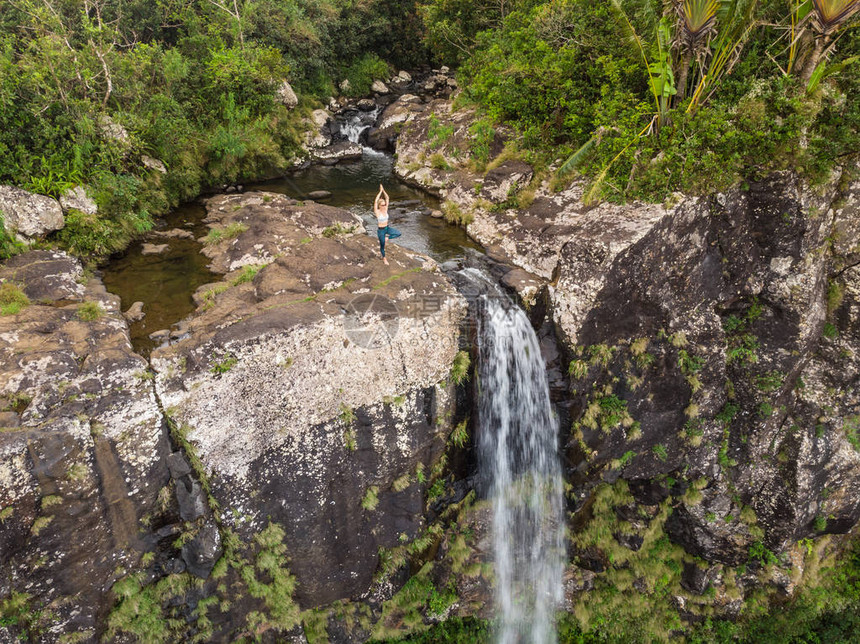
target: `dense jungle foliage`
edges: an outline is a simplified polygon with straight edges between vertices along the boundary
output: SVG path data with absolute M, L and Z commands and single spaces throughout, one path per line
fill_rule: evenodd
M 367 93 L 373 78 L 431 62 L 456 66 L 464 89 L 458 104 L 476 104 L 489 122 L 512 125 L 519 134 L 514 152 L 542 169 L 562 167 L 555 185 L 566 186 L 575 171 L 594 178 L 588 198 L 661 200 L 674 191 L 704 193 L 781 168 L 794 168 L 815 181 L 860 148 L 860 32 L 857 28 L 858 0 L 516 0 L 162 0 L 8 0 L 0 11 L 0 181 L 55 196 L 72 185 L 86 184 L 100 206 L 98 217 L 73 212 L 58 240 L 79 255 L 98 258 L 123 247 L 134 234 L 148 229 L 154 216 L 212 186 L 262 177 L 285 168 L 299 148 L 303 116 L 328 101 L 340 79 L 349 78 L 351 95 Z M 300 97 L 299 108 L 291 112 L 277 100 L 277 89 L 286 78 Z M 143 154 L 164 161 L 168 171 L 164 176 L 142 164 Z M 130 133 L 125 143 L 107 135 L 114 122 Z
M 393 0 L 268 0 L 233 2 L 210 0 L 9 0 L 0 6 L 0 183 L 17 185 L 39 193 L 57 196 L 70 186 L 86 184 L 99 205 L 99 216 L 72 213 L 59 237 L 72 250 L 86 257 L 103 256 L 123 247 L 131 236 L 150 227 L 153 217 L 209 186 L 258 178 L 273 169 L 284 168 L 299 146 L 300 118 L 334 93 L 334 79 L 349 78 L 353 94 L 367 93 L 374 77 L 387 77 L 389 64 L 410 68 L 426 59 L 414 2 Z M 292 112 L 276 100 L 278 88 L 286 78 L 301 99 L 298 109 Z M 166 176 L 142 165 L 142 154 L 162 160 L 168 169 Z M 113 122 L 123 126 L 130 136 L 124 143 L 106 134 Z M 384 51 L 386 63 L 375 54 Z
M 560 150 L 570 155 L 560 174 L 567 179 L 574 168 L 595 178 L 589 198 L 661 200 L 674 191 L 705 193 L 778 169 L 794 168 L 814 181 L 823 179 L 832 167 L 860 151 L 860 37 L 856 0 L 808 2 L 781 0 L 611 0 L 499 1 L 479 11 L 468 0 L 434 0 L 426 10 L 428 41 L 442 60 L 458 65 L 465 90 L 460 103 L 474 102 L 495 120 L 513 124 L 522 136 L 521 147 L 533 161 L 553 163 Z

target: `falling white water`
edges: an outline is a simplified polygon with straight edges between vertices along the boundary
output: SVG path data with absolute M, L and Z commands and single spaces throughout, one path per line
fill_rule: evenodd
M 524 312 L 476 269 L 464 269 L 470 281 L 481 283 L 486 292 L 478 297 L 478 372 L 479 376 L 478 441 L 480 472 L 487 478 L 493 506 L 493 536 L 496 583 L 495 594 L 499 627 L 498 640 L 503 644 L 526 643 L 544 644 L 556 642 L 554 614 L 561 601 L 564 548 L 562 477 L 556 423 L 551 408 L 545 365 L 536 335 Z
M 378 106 L 374 110 L 367 112 L 359 111 L 351 113 L 347 116 L 342 117 L 340 124 L 340 132 L 351 142 L 356 143 L 361 145 L 364 151 L 369 151 L 376 154 L 376 151 L 360 142 L 361 134 L 375 123 L 377 117 L 380 111 Z

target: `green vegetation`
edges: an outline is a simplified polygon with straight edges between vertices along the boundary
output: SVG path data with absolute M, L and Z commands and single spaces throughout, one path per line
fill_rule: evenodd
M 477 7 L 458 0 L 429 0 L 424 12 L 428 43 L 438 58 L 460 66 L 461 104 L 473 102 L 490 122 L 510 125 L 521 134 L 526 159 L 544 168 L 554 161 L 564 161 L 558 186 L 564 186 L 574 168 L 594 179 L 586 198 L 662 200 L 672 192 L 707 193 L 780 169 L 792 168 L 816 182 L 843 156 L 857 150 L 860 137 L 860 105 L 850 99 L 860 90 L 860 34 L 848 24 L 856 18 L 856 1 L 842 0 L 824 3 L 749 0 L 675 3 L 676 11 L 647 0 L 520 0 Z
M 77 310 L 77 316 L 83 321 L 95 321 L 100 319 L 105 313 L 105 311 L 99 302 L 88 301 L 82 303 Z
M 211 228 L 202 242 L 206 245 L 214 245 L 222 241 L 234 239 L 247 230 L 249 226 L 240 222 L 234 222 L 222 228 Z
M 370 486 L 366 491 L 361 503 L 362 508 L 369 511 L 375 510 L 379 503 L 378 492 L 379 491 L 377 486 Z
M 30 304 L 29 298 L 23 292 L 19 287 L 9 282 L 0 283 L 0 315 L 17 315 L 22 309 Z
M 463 448 L 467 443 L 469 439 L 468 428 L 468 418 L 460 422 L 452 431 L 449 437 L 449 440 L 451 444 L 458 448 Z
M 222 355 L 220 360 L 214 361 L 209 371 L 214 374 L 219 375 L 229 372 L 239 361 L 236 357 L 229 354 Z
M 455 356 L 451 369 L 450 375 L 450 379 L 452 383 L 459 386 L 468 379 L 470 366 L 470 356 L 468 351 L 459 351 Z
M 257 274 L 266 265 L 247 265 L 242 268 L 240 273 L 236 278 L 232 280 L 231 284 L 235 286 L 243 284 L 252 281 Z
M 271 0 L 231 3 L 167 0 L 160 2 L 101 0 L 97 3 L 70 2 L 61 6 L 36 0 L 4 3 L 0 44 L 0 181 L 54 197 L 75 185 L 85 185 L 99 207 L 98 216 L 72 211 L 56 239 L 73 252 L 92 259 L 106 257 L 152 226 L 153 217 L 212 186 L 256 179 L 275 168 L 286 169 L 299 149 L 304 118 L 336 92 L 334 86 L 344 78 L 350 80 L 349 94 L 366 94 L 374 77 L 387 80 L 393 67 L 415 66 L 427 60 L 415 1 L 373 0 L 297 0 L 287 3 Z M 287 79 L 299 98 L 299 106 L 292 111 L 279 100 L 278 90 Z M 0 255 L 16 253 L 19 245 L 6 235 L 0 237 Z M 144 155 L 162 160 L 167 170 L 164 174 L 145 165 Z
M 354 230 L 354 226 L 345 226 L 338 222 L 327 227 L 322 231 L 322 235 L 327 238 L 333 238 L 342 235 L 351 234 Z

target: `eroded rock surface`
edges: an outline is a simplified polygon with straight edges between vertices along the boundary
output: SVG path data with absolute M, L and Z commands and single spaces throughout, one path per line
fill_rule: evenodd
M 78 261 L 62 253 L 35 251 L 11 259 L 0 268 L 0 280 L 18 285 L 32 302 L 17 313 L 0 316 L 0 392 L 10 428 L 0 431 L 0 562 L 4 571 L 0 591 L 4 596 L 12 590 L 26 594 L 34 606 L 51 606 L 45 616 L 58 633 L 79 631 L 93 635 L 111 607 L 103 598 L 124 567 L 136 566 L 151 537 L 139 521 L 154 508 L 158 492 L 169 480 L 163 457 L 168 447 L 146 362 L 132 351 L 127 329 L 119 311 L 118 298 L 107 293 L 97 280 L 79 284 L 83 271 Z
M 465 303 L 432 261 L 392 246 L 387 267 L 380 262 L 376 240 L 367 236 L 357 217 L 346 211 L 266 193 L 215 197 L 207 203 L 209 224 L 218 230 L 246 223 L 236 237 L 206 247 L 215 267 L 234 270 L 221 286 L 201 287 L 199 312 L 184 326 L 187 337 L 152 354 L 161 400 L 175 422 L 183 426 L 207 472 L 227 523 L 241 535 L 251 535 L 269 520 L 283 524 L 292 570 L 298 578 L 298 597 L 309 606 L 363 593 L 377 567 L 377 549 L 395 545 L 400 535 L 415 536 L 422 522 L 423 490 L 416 473 L 432 466 L 444 447 L 454 403 L 447 379 L 454 356 Z M 237 279 L 243 266 L 266 264 L 252 277 Z

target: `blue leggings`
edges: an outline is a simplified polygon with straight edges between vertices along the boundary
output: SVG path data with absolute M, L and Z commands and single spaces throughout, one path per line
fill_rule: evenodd
M 385 257 L 385 247 L 386 237 L 393 239 L 401 236 L 401 233 L 389 225 L 385 227 L 378 227 L 377 234 L 380 246 L 382 256 Z

